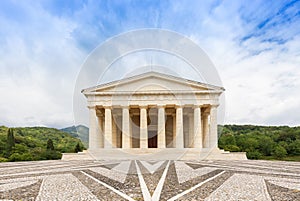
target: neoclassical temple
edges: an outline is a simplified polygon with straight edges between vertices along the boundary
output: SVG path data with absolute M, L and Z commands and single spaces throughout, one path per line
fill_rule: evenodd
M 82 90 L 87 99 L 89 111 L 89 144 L 88 153 L 97 159 L 133 159 L 138 157 L 146 159 L 152 158 L 157 159 L 199 159 L 204 157 L 215 158 L 224 158 L 224 155 L 235 158 L 245 158 L 244 154 L 240 157 L 233 156 L 229 153 L 218 149 L 217 114 L 219 103 L 219 98 L 224 88 L 160 73 L 156 72 L 149 72 L 142 74 L 130 77 L 104 84 Z

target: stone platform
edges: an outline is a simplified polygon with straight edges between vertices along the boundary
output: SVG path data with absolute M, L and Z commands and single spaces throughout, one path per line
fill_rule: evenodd
M 0 200 L 55 200 L 59 201 L 72 200 L 121 200 L 172 201 L 176 200 L 235 201 L 246 201 L 250 200 L 265 201 L 271 201 L 300 200 L 300 167 L 299 162 L 280 162 L 241 160 L 237 161 L 205 160 L 201 161 L 147 160 L 100 161 L 86 160 L 80 161 L 48 161 L 26 162 L 0 163 Z
M 211 149 L 195 149 L 197 148 L 179 149 L 175 148 L 161 149 L 157 148 L 153 149 L 129 148 L 131 149 L 99 149 L 89 150 L 82 153 L 63 154 L 62 160 L 92 160 L 90 159 L 97 160 L 167 160 L 165 159 L 172 160 L 197 160 L 195 161 L 202 160 L 247 160 L 246 153 L 244 152 L 230 152 L 218 149 L 219 148 Z

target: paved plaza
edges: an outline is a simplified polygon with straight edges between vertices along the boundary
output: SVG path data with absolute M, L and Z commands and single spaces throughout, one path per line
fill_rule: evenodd
M 247 161 L 146 161 L 48 161 L 28 162 L 0 163 L 0 200 L 88 200 L 186 200 L 210 200 L 214 201 L 219 200 L 229 201 L 244 200 L 257 200 L 266 201 L 270 200 L 279 201 L 289 200 L 294 201 L 300 200 L 300 164 L 296 162 Z

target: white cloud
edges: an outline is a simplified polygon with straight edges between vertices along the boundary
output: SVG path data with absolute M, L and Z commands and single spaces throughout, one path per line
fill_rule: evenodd
M 5 36 L 5 42 L 1 43 L 0 68 L 0 92 L 1 96 L 0 103 L 0 123 L 9 126 L 27 126 L 42 125 L 59 127 L 69 125 L 73 123 L 72 108 L 72 94 L 77 73 L 84 56 L 76 46 L 75 42 L 70 35 L 70 31 L 74 29 L 76 25 L 74 22 L 52 16 L 43 10 L 38 6 L 18 5 L 25 13 L 26 22 L 20 22 L 4 17 L 0 19 L 0 26 L 8 28 L 1 31 Z
M 226 89 L 226 123 L 282 124 L 299 125 L 299 115 L 295 112 L 300 110 L 300 98 L 298 94 L 300 90 L 300 70 L 298 65 L 300 61 L 300 33 L 299 15 L 296 14 L 299 4 L 290 5 L 283 2 L 254 1 L 250 4 L 230 1 L 214 1 L 206 4 L 201 1 L 177 1 L 149 3 L 145 2 L 133 3 L 116 2 L 108 3 L 93 1 L 89 1 L 76 6 L 73 11 L 64 13 L 61 9 L 59 14 L 51 11 L 43 5 L 37 3 L 9 2 L 12 11 L 8 9 L 0 14 L 0 45 L 0 124 L 11 126 L 25 126 L 42 125 L 60 127 L 67 126 L 73 123 L 73 93 L 76 77 L 87 54 L 100 43 L 112 36 L 121 32 L 140 28 L 159 27 L 173 30 L 188 36 L 199 44 L 207 53 L 217 68 Z M 131 60 L 133 64 L 139 60 Z

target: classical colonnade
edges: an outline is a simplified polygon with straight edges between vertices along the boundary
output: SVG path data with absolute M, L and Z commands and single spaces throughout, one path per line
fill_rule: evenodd
M 137 148 L 176 148 L 180 149 L 185 148 L 210 148 L 217 147 L 218 134 L 217 133 L 217 105 L 187 105 L 183 106 L 179 105 L 145 105 L 115 106 L 106 106 L 98 105 L 96 106 L 89 106 L 90 127 L 89 138 L 89 149 L 97 149 L 102 148 L 107 149 L 120 148 L 124 149 Z

